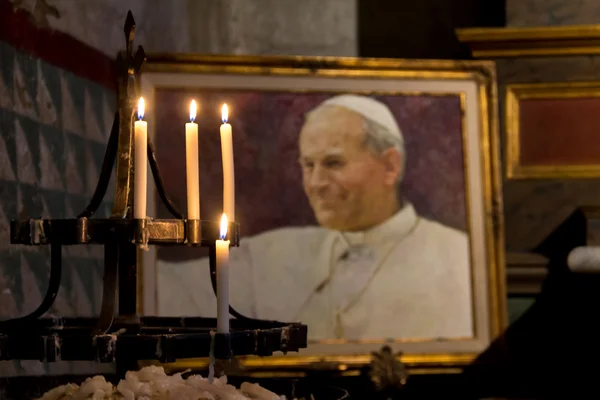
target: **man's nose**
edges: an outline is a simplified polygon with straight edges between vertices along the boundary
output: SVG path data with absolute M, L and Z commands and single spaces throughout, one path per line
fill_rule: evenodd
M 310 176 L 309 182 L 309 186 L 313 189 L 318 189 L 326 187 L 329 183 L 329 179 L 327 171 L 322 167 L 316 166 L 313 170 Z

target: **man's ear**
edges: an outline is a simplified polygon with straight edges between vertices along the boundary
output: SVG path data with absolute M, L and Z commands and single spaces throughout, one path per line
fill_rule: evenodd
M 381 153 L 381 160 L 384 167 L 385 177 L 384 179 L 387 184 L 391 185 L 395 185 L 399 177 L 402 172 L 402 166 L 403 162 L 402 155 L 397 149 L 392 147 L 392 148 L 387 149 Z

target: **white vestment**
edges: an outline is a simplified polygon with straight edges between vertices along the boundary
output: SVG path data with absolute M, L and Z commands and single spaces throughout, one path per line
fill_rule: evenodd
M 337 232 L 318 227 L 298 227 L 277 229 L 242 239 L 240 247 L 231 249 L 230 268 L 230 302 L 236 310 L 250 317 L 292 322 L 298 321 L 308 325 L 309 339 L 457 338 L 473 336 L 473 307 L 469 240 L 464 233 L 418 216 L 408 203 L 395 215 L 377 227 L 361 233 Z M 208 258 L 181 263 L 158 261 L 159 316 L 216 316 L 216 299 L 210 284 Z

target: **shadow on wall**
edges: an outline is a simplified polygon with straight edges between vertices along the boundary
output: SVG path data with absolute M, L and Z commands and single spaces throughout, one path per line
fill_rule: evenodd
M 424 0 L 413 2 L 390 0 L 358 0 L 358 22 L 359 56 L 366 57 L 445 59 L 471 59 L 469 50 L 457 40 L 454 29 L 461 27 L 482 27 L 505 26 L 505 0 L 488 0 L 484 2 L 476 0 Z

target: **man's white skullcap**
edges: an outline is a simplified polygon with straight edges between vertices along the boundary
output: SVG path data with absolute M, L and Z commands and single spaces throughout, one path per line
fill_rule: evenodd
M 344 94 L 330 98 L 321 104 L 321 106 L 336 106 L 345 108 L 359 114 L 363 117 L 384 127 L 393 135 L 403 140 L 401 131 L 393 115 L 387 106 L 381 102 L 366 96 L 362 96 L 349 94 Z

